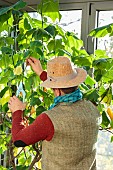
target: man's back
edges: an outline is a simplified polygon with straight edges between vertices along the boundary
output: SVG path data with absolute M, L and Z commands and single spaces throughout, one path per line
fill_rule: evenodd
M 70 104 L 71 103 L 61 103 L 59 104 L 51 110 L 50 110 L 46 112 L 47 114 L 50 118 L 54 126 L 54 130 L 55 132 L 53 137 L 51 141 L 43 141 L 42 147 L 43 155 L 43 159 L 42 166 L 43 170 L 95 170 L 96 168 L 94 164 L 95 164 L 95 144 L 97 139 L 98 129 L 98 121 L 99 113 L 95 106 L 90 102 L 83 100 Z

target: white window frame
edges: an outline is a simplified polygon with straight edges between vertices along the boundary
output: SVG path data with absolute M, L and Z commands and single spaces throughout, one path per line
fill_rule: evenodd
M 113 1 L 108 1 L 104 2 L 99 2 L 91 3 L 91 12 L 89 16 L 89 25 L 88 32 L 89 32 L 93 29 L 97 27 L 97 23 L 98 17 L 97 19 L 96 12 L 99 11 L 108 11 L 113 10 Z M 87 42 L 87 50 L 89 53 L 93 53 L 96 47 L 96 41 L 94 40 L 97 40 L 91 37 L 88 37 Z
M 84 44 L 84 46 L 86 50 L 89 54 L 93 53 L 96 47 L 96 43 L 95 39 L 89 36 L 88 35 L 92 29 L 96 28 L 97 26 L 97 20 L 96 11 L 107 10 L 113 10 L 113 1 L 97 0 L 102 2 L 95 2 L 95 0 L 91 0 L 90 2 L 87 0 L 81 1 L 83 0 L 76 0 L 76 3 L 75 0 L 61 0 L 60 3 L 60 10 L 82 10 L 82 14 L 81 31 L 81 39 L 83 40 Z

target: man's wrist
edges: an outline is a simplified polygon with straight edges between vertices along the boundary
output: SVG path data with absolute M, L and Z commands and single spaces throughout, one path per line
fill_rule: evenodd
M 42 70 L 39 72 L 39 76 L 41 76 L 41 74 L 42 74 L 44 70 Z
M 16 110 L 12 112 L 13 114 L 18 113 L 23 113 L 23 110 L 19 109 L 17 110 Z
M 37 71 L 37 69 L 35 73 L 40 77 L 40 76 L 44 70 Z

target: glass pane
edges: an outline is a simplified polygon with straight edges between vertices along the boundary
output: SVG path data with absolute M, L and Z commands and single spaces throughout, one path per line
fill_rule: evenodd
M 109 170 L 113 169 L 113 143 L 110 142 L 111 136 L 113 134 L 108 133 L 110 132 L 104 131 L 99 131 L 97 146 L 97 166 L 98 166 L 97 170 Z M 107 50 L 106 51 L 108 56 L 111 57 L 113 53 L 113 37 L 106 36 L 102 38 L 99 38 L 97 41 L 97 49 Z M 100 27 L 108 24 L 113 23 L 113 11 L 99 11 L 98 23 L 98 27 Z
M 112 170 L 113 168 L 113 141 L 111 144 L 110 140 L 112 135 L 108 132 L 106 131 L 99 131 L 97 146 L 97 170 Z
M 82 14 L 82 10 L 71 10 L 67 11 L 60 11 L 60 12 L 62 16 L 61 20 L 59 24 L 64 30 L 74 32 L 77 36 L 79 39 L 81 36 L 81 24 Z
M 109 37 L 108 35 L 102 38 L 100 38 L 98 39 L 97 48 L 99 49 L 106 50 L 108 56 L 111 57 L 113 54 L 113 36 L 111 37 Z M 99 11 L 98 26 L 99 27 L 112 23 L 113 23 L 113 11 Z
M 81 36 L 81 24 L 82 14 L 82 10 L 70 10 L 68 11 L 60 11 L 60 12 L 62 16 L 61 20 L 60 21 L 59 23 L 57 20 L 57 24 L 62 27 L 65 31 L 70 31 L 75 33 L 78 38 L 82 37 Z M 34 12 L 35 13 L 29 13 L 30 16 L 34 18 L 41 19 L 40 15 L 38 15 L 38 14 Z
M 110 140 L 111 134 L 107 132 L 101 132 L 100 130 L 99 135 L 97 147 L 98 148 L 97 151 L 98 170 L 104 169 L 102 170 L 113 169 L 113 143 L 110 143 Z M 102 38 L 100 38 L 98 39 L 97 48 L 99 49 L 106 50 L 107 54 L 107 55 L 111 57 L 113 52 L 112 48 L 113 46 L 113 37 L 106 36 Z M 99 14 L 98 27 L 100 27 L 108 24 L 113 23 L 113 11 L 100 11 Z

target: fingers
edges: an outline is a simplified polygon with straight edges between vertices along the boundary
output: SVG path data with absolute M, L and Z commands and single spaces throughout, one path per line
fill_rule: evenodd
M 16 96 L 11 97 L 15 100 L 18 99 Z
M 18 97 L 14 96 L 10 98 L 9 103 L 13 102 L 13 100 L 14 100 Z
M 20 101 L 19 100 L 16 96 L 12 96 L 14 97 L 11 97 L 8 103 L 9 105 L 13 102 L 18 101 L 16 100 Z
M 37 62 L 39 60 L 33 57 L 28 57 L 30 58 L 32 62 Z
M 27 67 L 29 64 L 32 68 L 35 67 L 36 63 L 35 65 L 36 61 L 35 63 L 31 58 L 28 58 L 26 62 Z
M 33 63 L 34 63 L 34 64 L 41 61 L 39 61 L 39 60 L 33 57 L 29 57 L 26 61 L 26 64 L 29 65 L 29 63 L 32 67 Z
M 38 60 L 36 58 L 30 57 L 25 61 L 27 61 L 27 65 L 31 63 L 32 61 L 32 63 L 36 63 Z
M 27 60 L 26 58 L 26 64 L 27 66 L 33 64 L 30 62 L 32 62 L 29 57 Z
M 24 103 L 21 101 L 15 96 L 14 96 L 12 97 L 11 97 L 8 103 L 8 106 L 12 113 L 16 111 L 17 110 L 25 110 L 26 106 L 26 103 Z
M 40 76 L 40 75 L 43 71 L 40 61 L 40 60 L 37 59 L 32 57 L 29 57 L 27 60 L 27 65 L 30 65 L 35 73 L 39 76 Z

